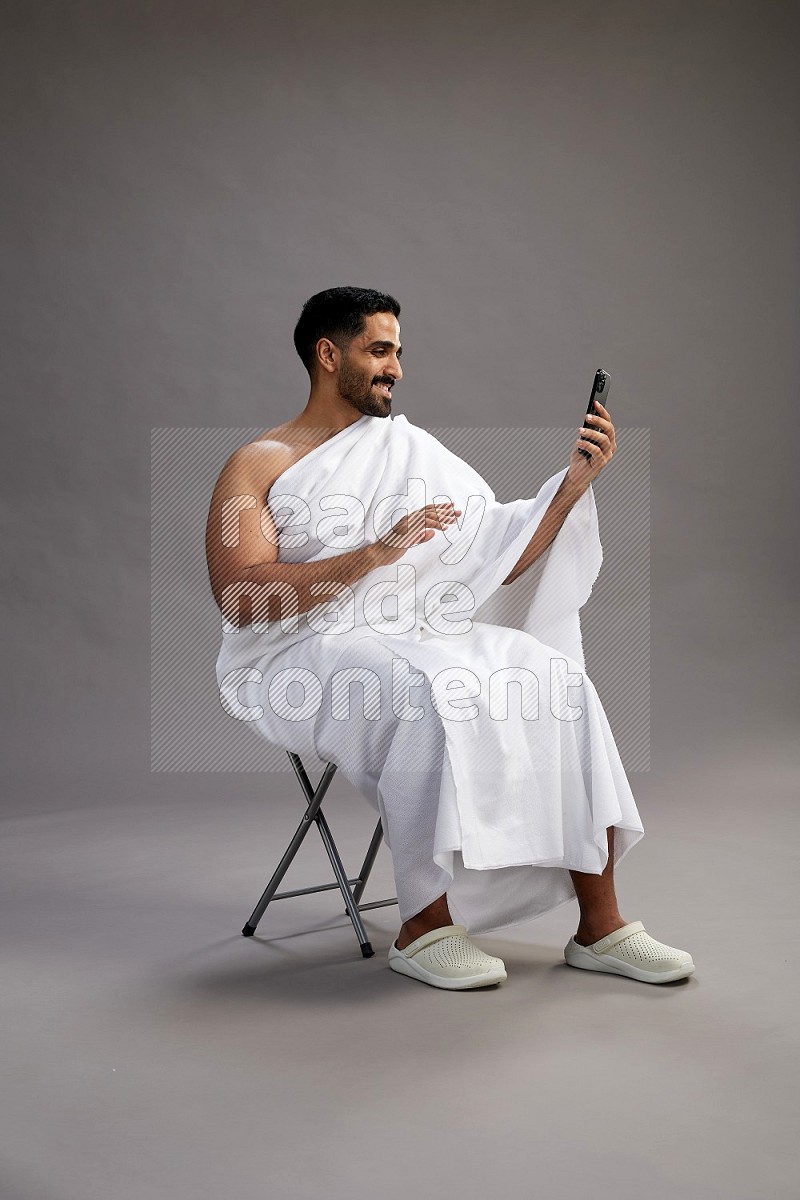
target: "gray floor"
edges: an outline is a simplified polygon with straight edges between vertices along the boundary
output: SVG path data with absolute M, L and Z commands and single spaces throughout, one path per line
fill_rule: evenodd
M 388 971 L 385 955 L 397 925 L 396 907 L 365 914 L 377 954 L 364 961 L 335 893 L 282 902 L 270 908 L 254 940 L 238 934 L 295 822 L 300 796 L 293 775 L 151 775 L 136 803 L 53 794 L 34 811 L 5 820 L 2 879 L 6 918 L 3 1120 L 6 1200 L 121 1200 L 288 1197 L 487 1197 L 649 1197 L 783 1198 L 797 1195 L 796 914 L 797 781 L 778 746 L 632 778 L 647 834 L 618 870 L 617 887 L 623 916 L 642 919 L 652 935 L 691 951 L 699 968 L 691 980 L 660 987 L 570 969 L 560 954 L 578 916 L 574 902 L 535 922 L 475 939 L 506 960 L 510 978 L 498 988 L 459 994 L 438 991 Z M 325 804 L 349 869 L 356 869 L 372 824 L 372 811 L 338 778 Z M 284 886 L 304 886 L 329 876 L 314 830 Z M 383 848 L 366 899 L 393 895 L 391 861 Z

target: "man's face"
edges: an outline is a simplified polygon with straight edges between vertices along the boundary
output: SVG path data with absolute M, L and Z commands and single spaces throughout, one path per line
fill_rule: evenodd
M 391 410 L 391 392 L 394 385 L 403 375 L 399 360 L 402 353 L 399 322 L 391 312 L 384 312 L 366 316 L 364 332 L 353 339 L 344 349 L 337 379 L 337 389 L 340 397 L 363 414 L 386 417 Z

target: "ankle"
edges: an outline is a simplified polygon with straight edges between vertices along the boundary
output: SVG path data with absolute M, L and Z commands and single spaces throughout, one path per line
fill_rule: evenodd
M 403 949 L 418 938 L 433 930 L 453 923 L 449 913 L 438 915 L 434 917 L 429 916 L 423 918 L 418 916 L 404 923 L 397 937 L 395 944 L 398 949 Z
M 440 927 L 441 923 L 431 922 L 415 925 L 403 925 L 397 937 L 395 945 L 399 949 L 404 949 L 413 941 L 434 929 Z
M 618 912 L 615 916 L 609 916 L 601 919 L 597 918 L 588 919 L 581 917 L 578 928 L 575 935 L 575 939 L 579 944 L 590 945 L 627 924 L 628 922 Z

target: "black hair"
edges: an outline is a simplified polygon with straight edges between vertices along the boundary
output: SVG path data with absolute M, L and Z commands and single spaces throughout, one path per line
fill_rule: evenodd
M 365 316 L 389 311 L 399 318 L 400 305 L 392 295 L 371 289 L 345 286 L 327 289 L 316 294 L 306 301 L 294 331 L 294 345 L 306 369 L 311 377 L 317 341 L 323 337 L 327 337 L 341 348 L 365 330 Z

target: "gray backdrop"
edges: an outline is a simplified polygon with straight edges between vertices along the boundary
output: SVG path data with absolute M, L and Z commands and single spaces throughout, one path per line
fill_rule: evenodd
M 652 430 L 652 766 L 667 770 L 673 755 L 714 757 L 778 746 L 791 729 L 796 566 L 796 462 L 791 403 L 798 371 L 796 84 L 788 49 L 796 20 L 786 5 L 362 4 L 181 4 L 7 5 L 4 72 L 5 448 L 8 681 L 4 696 L 13 804 L 40 804 L 53 786 L 81 787 L 101 773 L 126 801 L 148 786 L 149 429 L 158 426 L 271 426 L 300 411 L 309 389 L 290 336 L 303 300 L 321 288 L 347 283 L 386 288 L 400 299 L 405 371 L 394 407 L 423 426 L 577 426 L 595 367 L 612 371 L 615 423 Z
M 274 784 L 289 807 L 297 801 L 294 779 L 249 772 L 150 772 L 150 434 L 153 427 L 264 429 L 300 411 L 309 389 L 290 337 L 303 300 L 321 288 L 348 283 L 386 289 L 400 300 L 404 374 L 393 407 L 426 428 L 577 428 L 595 368 L 611 371 L 620 450 L 608 473 L 622 469 L 625 429 L 649 431 L 652 479 L 651 762 L 632 782 L 652 844 L 672 847 L 650 902 L 675 915 L 672 871 L 695 889 L 723 830 L 741 850 L 738 861 L 720 850 L 718 884 L 687 901 L 686 926 L 727 908 L 767 821 L 758 902 L 776 913 L 796 799 L 797 523 L 798 231 L 798 8 L 785 3 L 609 2 L 257 3 L 251 0 L 68 3 L 10 0 L 2 8 L 3 453 L 5 596 L 4 794 L 13 863 L 42 906 L 40 928 L 60 937 L 59 906 L 74 901 L 73 937 L 105 909 L 120 961 L 131 950 L 125 923 L 140 897 L 174 876 L 175 856 L 137 858 L 123 832 L 169 811 L 174 835 L 223 808 L 243 839 L 224 861 L 203 859 L 203 888 L 186 894 L 185 931 L 200 908 L 213 925 L 215 889 L 230 878 L 219 938 L 235 931 L 256 898 L 279 843 L 257 830 L 246 882 L 239 876 L 249 820 Z M 58 821 L 83 812 L 123 823 L 94 849 L 107 863 L 100 888 L 77 900 L 86 828 L 64 842 Z M 57 1161 L 24 1195 L 108 1196 L 110 1175 L 56 1184 Z M 712 1137 L 708 1194 L 740 1195 L 712 1173 L 730 1160 Z M 356 949 L 346 929 L 329 939 L 329 962 Z M 31 837 L 44 856 L 27 867 L 14 831 Z M 690 871 L 689 813 L 706 840 Z M 692 938 L 665 921 L 653 934 L 692 948 Z M 115 1195 L 164 1195 L 139 1180 Z M 209 591 L 201 637 L 218 620 Z M 43 996 L 53 983 L 34 973 L 27 984 Z M 775 1158 L 768 1195 L 784 1195 Z M 603 535 L 603 476 L 595 486 Z

